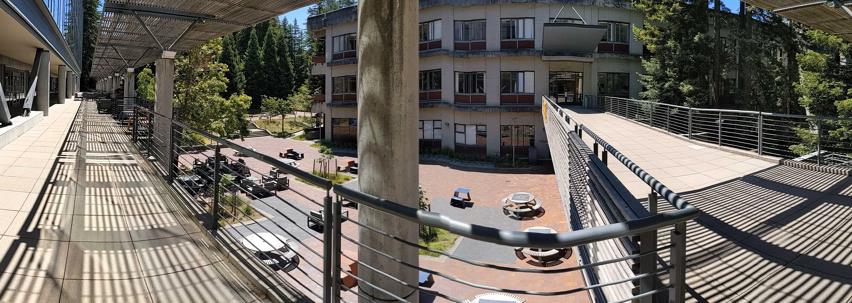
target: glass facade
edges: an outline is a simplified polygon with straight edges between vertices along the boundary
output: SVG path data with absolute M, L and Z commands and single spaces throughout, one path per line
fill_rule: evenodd
M 50 13 L 53 20 L 60 32 L 64 37 L 78 63 L 82 63 L 83 29 L 83 0 L 42 0 Z

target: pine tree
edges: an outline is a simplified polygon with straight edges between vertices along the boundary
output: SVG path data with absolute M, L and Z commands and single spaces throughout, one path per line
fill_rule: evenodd
M 249 37 L 246 52 L 245 62 L 246 94 L 252 98 L 251 109 L 260 109 L 261 97 L 263 93 L 263 85 L 265 80 L 263 55 L 261 45 L 253 28 L 249 33 Z
M 228 66 L 228 70 L 225 75 L 229 80 L 228 87 L 223 96 L 229 96 L 236 93 L 241 93 L 245 91 L 246 81 L 244 71 L 244 64 L 243 59 L 237 48 L 234 35 L 226 35 L 223 39 L 222 45 L 223 49 L 222 53 L 220 57 L 220 62 L 225 64 Z
M 275 70 L 278 78 L 279 90 L 277 96 L 281 98 L 287 98 L 298 85 L 293 82 L 297 80 L 294 76 L 293 51 L 292 53 L 293 47 L 291 41 L 291 36 L 286 28 L 277 41 L 277 54 L 278 60 Z M 282 26 L 286 27 L 287 23 L 285 22 Z
M 266 34 L 263 40 L 263 67 L 267 74 L 263 77 L 261 94 L 265 96 L 276 97 L 281 97 L 283 93 L 282 84 L 282 74 L 280 73 L 282 61 L 279 57 L 280 40 L 282 39 L 281 29 L 277 21 L 272 21 L 270 27 L 266 29 Z

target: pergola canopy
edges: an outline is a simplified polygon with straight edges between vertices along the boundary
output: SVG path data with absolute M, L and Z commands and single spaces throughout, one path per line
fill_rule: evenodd
M 187 50 L 213 38 L 219 37 L 280 15 L 284 13 L 317 2 L 313 0 L 123 0 L 119 1 L 105 0 L 98 39 L 94 55 L 91 75 L 98 79 L 122 72 L 128 67 L 137 67 L 152 62 L 166 50 L 179 52 Z
M 777 0 L 746 0 L 751 4 L 769 10 L 774 13 L 778 14 L 813 28 L 837 35 L 848 41 L 852 41 L 852 1 L 846 0 L 815 1 Z

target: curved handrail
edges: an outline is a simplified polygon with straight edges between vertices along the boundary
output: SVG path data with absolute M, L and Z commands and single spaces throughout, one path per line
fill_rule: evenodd
M 667 187 L 607 142 L 601 138 L 586 126 L 581 124 L 577 124 L 581 130 L 589 135 L 600 145 L 617 159 L 639 178 L 658 193 L 675 208 L 680 210 L 693 209 L 695 208 L 689 204 L 679 195 Z M 549 106 L 553 106 L 561 114 L 568 116 L 570 119 L 570 115 L 564 111 L 561 107 L 555 106 L 548 96 L 544 98 L 549 101 Z
M 345 198 L 416 223 L 444 229 L 452 233 L 468 238 L 507 246 L 524 247 L 532 247 L 550 249 L 571 247 L 598 241 L 638 234 L 683 222 L 697 217 L 698 213 L 697 209 L 687 204 L 684 208 L 634 220 L 572 231 L 549 234 L 505 230 L 474 224 L 465 223 L 439 213 L 421 210 L 399 204 L 389 200 L 380 198 L 340 185 L 334 185 L 334 192 Z

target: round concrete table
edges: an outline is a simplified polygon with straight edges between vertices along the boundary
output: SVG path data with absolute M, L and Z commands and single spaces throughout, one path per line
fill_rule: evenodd
M 255 252 L 264 253 L 278 251 L 283 252 L 285 257 L 291 258 L 295 256 L 296 245 L 291 240 L 279 235 L 265 232 L 250 235 L 241 240 L 243 246 Z

